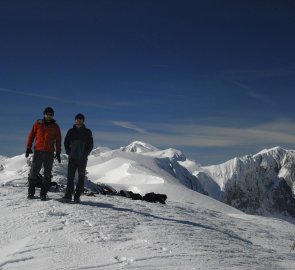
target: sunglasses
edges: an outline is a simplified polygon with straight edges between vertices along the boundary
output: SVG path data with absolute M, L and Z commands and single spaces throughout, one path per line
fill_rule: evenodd
M 51 116 L 52 118 L 53 114 L 51 113 L 46 113 L 47 116 Z

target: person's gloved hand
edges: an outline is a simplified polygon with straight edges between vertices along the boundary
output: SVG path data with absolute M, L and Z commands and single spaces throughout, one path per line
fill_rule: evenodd
M 33 153 L 32 149 L 30 148 L 29 147 L 26 151 L 25 155 L 26 159 L 29 155 L 29 154 Z
M 59 152 L 56 152 L 55 157 L 58 161 L 60 163 L 61 163 L 61 159 L 60 154 Z

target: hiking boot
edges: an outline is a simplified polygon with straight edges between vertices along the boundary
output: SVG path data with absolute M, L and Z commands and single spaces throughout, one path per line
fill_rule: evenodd
M 56 199 L 58 201 L 64 203 L 70 203 L 73 201 L 67 197 L 63 196 L 65 197 L 63 197 Z
M 76 194 L 74 196 L 74 203 L 81 203 L 80 196 Z
M 81 201 L 79 197 L 75 198 L 74 199 L 74 203 L 81 203 Z
M 32 200 L 30 199 L 34 199 L 34 194 L 28 194 L 27 199 Z
M 40 195 L 40 200 L 42 201 L 46 201 L 47 197 L 46 199 L 46 195 Z

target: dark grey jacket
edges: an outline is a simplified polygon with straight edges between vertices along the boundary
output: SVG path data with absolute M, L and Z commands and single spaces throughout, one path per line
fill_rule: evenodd
M 67 154 L 69 155 L 69 158 L 80 160 L 86 160 L 88 156 L 93 148 L 93 139 L 91 130 L 85 127 L 85 125 L 79 128 L 74 125 L 67 133 L 64 141 L 64 145 L 66 153 Z

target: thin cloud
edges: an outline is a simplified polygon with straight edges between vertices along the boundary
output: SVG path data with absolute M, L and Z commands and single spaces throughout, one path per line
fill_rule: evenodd
M 1 93 L 2 92 L 6 92 L 8 93 L 21 95 L 30 96 L 41 98 L 54 100 L 58 100 L 63 101 L 63 100 L 57 97 L 52 96 L 42 95 L 34 93 L 19 91 L 13 90 L 2 88 L 0 88 Z
M 271 103 L 269 99 L 266 95 L 259 93 L 258 93 L 251 89 L 251 87 L 245 84 L 238 81 L 233 80 L 230 82 L 236 85 L 242 89 L 248 90 L 246 92 L 246 94 L 247 96 L 254 99 L 258 100 L 265 103 Z
M 149 132 L 133 123 L 120 121 L 115 121 L 112 123 L 125 129 L 127 129 L 120 132 L 114 132 L 106 130 L 97 131 L 93 130 L 93 136 L 95 140 L 95 145 L 107 145 L 115 147 L 123 146 L 137 140 L 148 142 L 160 148 L 180 148 L 184 147 L 197 148 L 217 148 L 226 150 L 227 149 L 250 147 L 254 146 L 258 148 L 264 148 L 268 145 L 271 147 L 275 146 L 290 147 L 295 147 L 295 122 L 287 119 L 279 119 L 272 122 L 250 127 L 238 128 L 227 126 L 201 125 L 185 124 L 180 123 L 174 124 L 160 123 L 162 124 L 145 124 Z M 20 142 L 24 143 L 24 137 L 17 136 L 0 135 L 1 140 L 8 143 L 13 142 Z M 126 130 L 131 130 L 135 132 L 127 132 Z M 66 130 L 62 130 L 62 133 L 65 134 Z
M 143 129 L 138 127 L 134 124 L 130 122 L 118 121 L 113 121 L 113 124 L 120 127 L 127 129 L 133 130 L 139 133 L 143 133 L 143 134 L 147 132 Z
M 187 142 L 188 146 L 191 146 L 195 143 L 197 147 L 206 146 L 218 146 L 216 147 L 230 146 L 251 145 L 268 143 L 279 144 L 295 144 L 295 132 L 289 128 L 290 122 L 286 123 L 282 122 L 276 122 L 262 125 L 244 128 L 234 128 L 226 126 L 222 127 L 218 126 L 194 125 L 168 125 L 162 124 L 160 128 L 171 134 L 183 137 Z
M 266 123 L 259 126 L 259 128 L 263 130 L 274 131 L 282 131 L 289 134 L 295 134 L 295 123 L 288 119 L 284 118 L 280 118 L 270 123 Z
M 264 102 L 270 103 L 270 101 L 268 97 L 267 96 L 260 93 L 256 93 L 256 92 L 251 91 L 247 93 L 248 96 L 258 100 Z
M 295 126 L 295 123 L 288 121 L 274 121 L 274 122 L 252 127 L 240 128 L 234 128 L 227 126 L 192 125 L 182 124 L 154 124 L 146 125 L 154 132 L 147 132 L 134 124 L 129 122 L 113 122 L 118 126 L 138 132 L 133 134 L 122 132 L 100 132 L 95 134 L 95 138 L 99 141 L 105 141 L 123 144 L 127 144 L 135 140 L 140 140 L 148 142 L 156 146 L 175 147 L 218 147 L 222 148 L 231 147 L 254 146 L 275 145 L 295 145 L 295 128 L 290 129 L 290 125 Z
M 126 102 L 111 102 L 113 101 L 107 102 L 105 100 L 103 105 L 97 103 L 87 102 L 76 101 L 72 100 L 64 99 L 54 96 L 43 95 L 30 92 L 18 91 L 9 89 L 1 88 L 0 87 L 0 92 L 4 92 L 12 94 L 22 95 L 26 96 L 30 96 L 38 98 L 53 100 L 65 103 L 78 105 L 94 107 L 99 108 L 108 108 L 111 106 L 127 106 L 130 104 Z
M 232 83 L 240 87 L 241 88 L 248 90 L 251 88 L 247 85 L 242 83 L 241 83 L 237 81 L 231 81 Z

